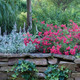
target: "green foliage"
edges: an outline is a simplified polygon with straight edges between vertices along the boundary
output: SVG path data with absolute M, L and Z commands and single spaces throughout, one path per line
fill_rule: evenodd
M 73 2 L 75 0 L 51 0 L 49 1 L 53 2 L 54 5 L 58 7 L 62 6 L 62 9 L 65 10 L 69 5 L 69 4 Z
M 17 25 L 18 23 L 17 27 L 18 26 L 17 28 L 19 31 L 20 25 L 22 29 L 24 25 L 24 21 L 25 22 L 25 26 L 27 26 L 27 12 L 21 12 L 17 17 Z
M 77 57 L 75 58 L 80 58 L 80 52 L 75 55 Z
M 58 65 L 53 65 L 55 66 L 52 65 L 51 64 L 45 72 L 46 77 L 44 78 L 47 80 L 66 80 L 64 79 L 68 78 L 68 76 L 69 70 L 64 68 L 62 65 L 59 69 Z
M 37 18 L 37 21 L 45 21 L 45 23 L 49 24 L 58 25 L 58 26 L 62 24 L 66 24 L 67 26 L 68 28 L 69 26 L 67 24 L 69 24 L 69 20 L 73 20 L 75 22 L 79 25 L 80 25 L 79 21 L 80 23 L 80 9 L 78 8 L 80 8 L 79 4 L 80 6 L 80 1 L 79 0 L 75 1 L 76 0 L 46 0 L 48 1 L 44 0 L 33 0 L 32 5 L 33 19 Z M 41 25 L 39 24 L 34 21 L 32 22 L 36 25 L 34 26 L 39 25 L 37 26 Z M 78 4 L 78 5 L 75 4 L 79 3 Z M 64 7 L 65 9 L 66 10 L 63 9 Z M 40 29 L 40 27 L 37 28 Z M 59 6 L 58 4 L 59 2 Z
M 20 27 L 23 28 L 24 24 L 25 21 L 25 26 L 27 26 L 27 11 L 26 13 L 27 10 L 26 5 L 27 7 L 27 3 L 26 0 L 20 0 L 19 3 L 18 7 L 18 11 L 17 15 L 18 13 L 16 22 L 17 24 L 17 26 L 18 32 Z
M 23 79 L 28 80 L 36 80 L 37 76 L 36 78 L 36 73 L 38 72 L 34 63 L 23 60 L 19 60 L 17 64 L 15 64 L 11 70 L 12 71 L 15 73 L 12 75 L 12 79 L 14 80 L 21 76 Z
M 26 0 L 20 0 L 19 7 L 19 11 L 24 12 L 26 12 L 27 9 L 26 8 L 27 3 Z
M 0 0 L 0 27 L 2 28 L 2 32 L 6 31 L 4 30 L 7 29 L 8 33 L 11 32 L 13 24 L 14 24 L 16 20 L 16 17 L 17 13 L 16 15 L 18 8 L 18 4 L 19 0 Z
M 80 25 L 80 0 L 46 0 L 48 1 L 44 0 L 32 0 L 32 14 L 33 18 L 37 18 L 37 21 L 45 21 L 45 23 L 56 25 L 66 24 L 68 27 L 67 23 L 68 24 L 70 19 L 71 19 L 75 22 L 79 24 L 77 25 Z M 27 16 L 26 11 L 27 11 L 26 6 L 27 3 L 26 0 L 0 0 L 0 27 L 2 27 L 2 32 L 4 32 L 6 28 L 8 31 L 8 33 L 11 32 L 11 31 L 13 27 L 12 27 L 15 22 L 16 21 L 18 25 L 18 30 L 20 26 L 23 27 L 24 21 L 27 25 L 27 19 L 26 21 Z M 35 23 L 37 22 L 33 21 L 33 27 L 34 27 L 31 32 L 34 34 L 37 32 L 35 32 L 36 26 L 36 24 L 38 28 L 41 32 L 41 28 L 44 27 L 39 24 L 41 23 Z

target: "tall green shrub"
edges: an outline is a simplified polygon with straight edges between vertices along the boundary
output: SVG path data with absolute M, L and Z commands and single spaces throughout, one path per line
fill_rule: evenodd
M 2 32 L 6 31 L 4 30 L 6 29 L 9 33 L 11 31 L 14 23 L 15 23 L 16 19 L 16 16 L 17 12 L 16 14 L 18 7 L 18 1 L 20 0 L 0 0 L 0 27 L 2 28 Z
M 71 19 L 75 22 L 78 23 L 80 22 L 80 9 L 78 8 L 80 8 L 79 4 L 80 6 L 80 1 L 78 0 L 74 1 L 76 0 L 71 1 L 73 0 L 46 0 L 48 1 L 44 0 L 34 0 L 34 1 L 32 5 L 33 10 L 32 8 L 33 12 L 33 17 L 37 18 L 38 21 L 44 21 L 49 24 L 51 23 L 51 24 L 55 25 L 68 24 L 70 19 Z M 64 7 L 65 9 L 66 10 L 63 9 Z M 58 4 L 59 2 L 59 6 Z

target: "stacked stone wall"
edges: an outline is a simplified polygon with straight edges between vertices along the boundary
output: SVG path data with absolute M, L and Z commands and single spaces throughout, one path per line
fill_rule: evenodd
M 10 80 L 10 75 L 11 77 L 12 72 L 7 73 L 7 71 L 11 70 L 12 66 L 16 63 L 17 63 L 19 59 L 20 59 L 32 62 L 36 64 L 36 67 L 39 71 L 39 73 L 37 74 L 39 78 L 39 80 L 44 80 L 45 75 L 44 72 L 47 68 L 49 64 L 53 64 L 51 65 L 58 64 L 59 66 L 63 66 L 62 65 L 66 67 L 67 68 L 68 68 L 72 71 L 70 75 L 69 73 L 69 78 L 66 80 L 80 80 L 80 58 L 76 59 L 74 56 L 66 55 L 62 55 L 52 54 L 54 55 L 50 54 L 36 53 L 30 54 L 32 53 L 28 54 L 30 53 L 26 54 L 0 54 L 0 80 Z M 20 80 L 24 80 L 22 79 L 17 79 Z

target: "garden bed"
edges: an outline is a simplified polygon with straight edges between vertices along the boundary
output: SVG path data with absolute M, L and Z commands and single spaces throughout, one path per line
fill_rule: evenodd
M 8 80 L 6 79 L 10 80 L 10 77 L 12 72 L 7 73 L 8 70 L 11 70 L 12 66 L 16 63 L 17 63 L 19 59 L 28 61 L 32 62 L 36 64 L 36 67 L 39 71 L 39 73 L 37 74 L 41 80 L 44 80 L 45 75 L 44 72 L 47 68 L 49 64 L 53 64 L 51 65 L 58 64 L 59 66 L 63 66 L 61 65 L 65 66 L 65 67 L 70 69 L 71 70 L 71 74 L 69 75 L 69 79 L 67 80 L 75 80 L 73 79 L 78 80 L 80 80 L 80 58 L 76 59 L 76 57 L 69 55 L 64 55 L 52 54 L 54 55 L 45 53 L 43 54 L 44 53 L 39 53 L 35 54 L 37 53 L 33 54 L 30 53 L 26 54 L 1 54 L 0 52 L 0 76 L 1 80 Z

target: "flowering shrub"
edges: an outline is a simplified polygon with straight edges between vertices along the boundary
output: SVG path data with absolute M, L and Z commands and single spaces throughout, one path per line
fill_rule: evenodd
M 69 28 L 67 28 L 66 25 L 62 24 L 60 27 L 56 25 L 54 27 L 53 24 L 46 24 L 46 30 L 42 31 L 43 32 L 38 32 L 38 37 L 33 40 L 31 40 L 30 35 L 31 34 L 27 33 L 29 36 L 29 38 L 25 38 L 24 41 L 24 42 L 27 47 L 27 42 L 28 44 L 30 40 L 31 41 L 33 45 L 35 42 L 36 46 L 35 46 L 38 51 L 45 53 L 49 53 L 60 54 L 71 55 L 75 55 L 75 54 L 80 52 L 80 44 L 79 46 L 80 42 L 80 27 L 75 23 L 71 20 L 69 21 L 71 22 L 69 26 L 71 27 Z M 45 25 L 45 21 L 42 21 L 41 24 Z

